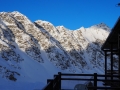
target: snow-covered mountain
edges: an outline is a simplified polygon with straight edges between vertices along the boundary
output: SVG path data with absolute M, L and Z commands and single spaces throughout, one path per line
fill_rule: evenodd
M 26 16 L 16 11 L 14 12 L 1 12 L 0 15 L 0 81 L 5 83 L 0 84 L 0 90 L 4 89 L 5 90 L 10 90 L 1 86 L 3 86 L 7 84 L 9 88 L 13 88 L 12 87 L 16 88 L 20 87 L 25 89 L 30 90 L 37 88 L 41 88 L 46 84 L 46 80 L 53 77 L 53 74 L 55 74 L 59 71 L 63 72 L 76 73 L 91 73 L 95 72 L 100 73 L 104 73 L 104 54 L 101 50 L 101 45 L 103 44 L 110 32 L 110 28 L 108 27 L 103 23 L 86 28 L 82 27 L 76 30 L 70 30 L 66 28 L 63 26 L 59 26 L 55 27 L 54 25 L 49 22 L 40 20 L 34 22 L 34 23 L 29 20 Z M 30 87 L 24 87 L 29 84 Z M 19 83 L 21 83 L 21 86 L 19 86 Z M 108 64 L 110 64 L 109 62 L 108 60 Z

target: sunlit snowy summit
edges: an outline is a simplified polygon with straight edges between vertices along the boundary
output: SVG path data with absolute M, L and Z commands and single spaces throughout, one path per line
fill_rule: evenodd
M 104 42 L 109 34 L 110 32 L 110 28 L 106 25 L 103 23 L 86 28 L 82 27 L 76 30 L 70 30 L 66 28 L 63 26 L 59 26 L 55 27 L 54 25 L 47 21 L 38 20 L 34 22 L 32 22 L 24 15 L 16 11 L 14 12 L 1 12 L 0 15 L 0 90 L 11 90 L 9 89 L 13 90 L 32 90 L 36 88 L 41 88 L 45 85 L 48 78 L 53 78 L 53 75 L 59 72 L 78 73 L 92 73 L 96 72 L 101 74 L 104 73 L 104 54 L 102 50 L 101 52 L 101 47 Z M 110 64 L 109 60 L 107 64 Z

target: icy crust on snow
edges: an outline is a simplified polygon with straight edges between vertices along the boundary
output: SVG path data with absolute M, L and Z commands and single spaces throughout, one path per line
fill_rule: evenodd
M 8 12 L 10 13 L 4 12 L 0 13 L 0 77 L 1 75 L 0 80 L 4 82 L 2 85 L 6 85 L 6 83 L 9 88 L 20 88 L 23 90 L 31 90 L 36 89 L 40 89 L 45 85 L 48 78 L 53 78 L 53 75 L 60 71 L 62 72 L 75 73 L 92 73 L 96 72 L 101 74 L 104 73 L 104 54 L 101 50 L 101 46 L 104 42 L 109 34 L 110 30 L 105 24 L 95 25 L 88 28 L 81 27 L 81 28 L 73 31 L 68 29 L 63 26 L 61 26 L 55 27 L 54 25 L 47 21 L 38 20 L 33 23 L 25 16 L 24 15 L 20 13 L 15 11 L 16 12 Z M 114 67 L 115 70 L 117 67 L 118 57 L 114 56 L 115 60 Z M 110 63 L 108 59 L 108 68 L 109 70 Z M 34 87 L 29 88 L 29 87 L 32 83 Z M 25 88 L 22 88 L 26 85 L 26 86 L 29 86 Z M 23 86 L 19 86 L 20 83 Z M 2 89 L 2 86 L 0 86 L 0 89 Z M 40 86 L 38 84 L 39 82 Z

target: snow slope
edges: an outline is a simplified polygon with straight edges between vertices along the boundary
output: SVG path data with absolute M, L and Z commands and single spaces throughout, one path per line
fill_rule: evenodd
M 39 89 L 43 88 L 46 84 L 48 78 L 53 78 L 53 75 L 59 73 L 57 72 L 79 73 L 92 73 L 96 72 L 101 74 L 104 73 L 104 54 L 101 50 L 101 45 L 103 44 L 110 32 L 110 30 L 106 25 L 102 23 L 97 25 L 91 26 L 90 28 L 86 28 L 82 27 L 80 29 L 76 30 L 70 30 L 66 28 L 63 26 L 59 26 L 55 27 L 54 25 L 49 22 L 40 20 L 34 22 L 34 23 L 29 20 L 26 16 L 16 11 L 12 12 L 1 12 L 0 15 L 0 84 L 0 90 L 19 90 L 28 90 Z M 110 62 L 107 63 L 110 64 Z

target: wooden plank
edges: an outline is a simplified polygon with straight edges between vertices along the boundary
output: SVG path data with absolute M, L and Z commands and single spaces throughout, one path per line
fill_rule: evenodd
M 65 73 L 61 73 L 62 76 L 94 76 L 94 74 L 71 74 Z
M 94 87 L 97 87 L 97 81 L 98 81 L 97 77 L 97 73 L 94 73 Z M 96 90 L 98 89 L 93 89 Z

